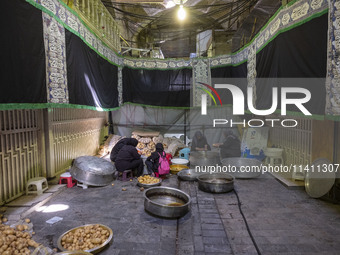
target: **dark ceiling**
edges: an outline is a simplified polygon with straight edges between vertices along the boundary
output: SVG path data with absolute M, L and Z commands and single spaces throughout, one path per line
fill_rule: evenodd
M 179 21 L 177 18 L 178 5 L 171 8 L 166 8 L 167 1 L 148 0 L 102 0 L 103 3 L 118 23 L 120 28 L 121 35 L 129 45 L 122 45 L 137 48 L 150 49 L 156 47 L 160 47 L 165 57 L 171 58 L 184 57 L 189 57 L 190 53 L 196 53 L 196 35 L 201 32 L 208 30 L 214 30 L 225 33 L 226 41 L 236 35 L 240 45 L 245 42 L 244 35 L 248 30 L 252 31 L 260 29 L 259 25 L 266 21 L 277 9 L 280 5 L 280 0 L 189 0 L 185 2 L 184 7 L 187 12 L 187 18 L 183 21 Z M 264 16 L 254 20 L 255 15 Z M 260 5 L 260 9 L 253 8 Z M 239 32 L 243 25 L 243 32 Z M 247 33 L 247 37 L 252 36 Z M 243 24 L 246 20 L 246 26 Z

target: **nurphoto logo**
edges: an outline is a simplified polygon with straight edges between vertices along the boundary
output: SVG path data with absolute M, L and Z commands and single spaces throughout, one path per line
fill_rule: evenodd
M 279 99 L 281 103 L 281 116 L 287 116 L 287 105 L 295 105 L 297 108 L 303 115 L 308 116 L 312 115 L 304 105 L 311 100 L 311 94 L 308 89 L 299 87 L 281 87 L 280 92 L 278 87 L 272 87 L 272 101 L 270 109 L 256 109 L 253 94 L 254 96 L 254 91 L 253 87 L 247 87 L 247 100 L 248 110 L 253 114 L 259 116 L 267 116 L 272 114 L 277 110 Z M 199 83 L 212 91 L 219 101 L 221 106 L 223 105 L 220 94 L 217 93 L 216 89 L 223 89 L 222 93 L 227 92 L 231 93 L 233 101 L 232 112 L 234 116 L 241 116 L 245 114 L 245 96 L 242 90 L 235 85 L 229 84 L 215 84 L 214 87 L 204 83 L 198 82 Z M 251 119 L 247 121 L 245 119 L 236 122 L 231 119 L 213 119 L 213 127 L 220 125 L 230 125 L 231 127 L 235 125 L 243 125 L 244 127 L 248 124 L 249 127 L 261 127 L 266 124 L 274 127 L 275 123 L 279 123 L 284 127 L 295 127 L 299 124 L 296 120 L 292 119 Z M 209 95 L 217 106 L 216 100 L 211 92 L 204 88 L 198 88 L 207 93 L 201 94 L 201 115 L 207 115 L 207 95 Z

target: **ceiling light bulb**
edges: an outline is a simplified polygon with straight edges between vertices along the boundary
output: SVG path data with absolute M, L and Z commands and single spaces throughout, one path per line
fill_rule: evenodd
M 186 12 L 184 8 L 183 9 L 183 5 L 180 5 L 180 7 L 177 14 L 178 14 L 178 19 L 180 20 L 184 20 L 186 16 Z

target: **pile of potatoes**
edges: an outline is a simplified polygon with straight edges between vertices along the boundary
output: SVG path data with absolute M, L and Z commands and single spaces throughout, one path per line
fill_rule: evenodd
M 16 228 L 12 228 L 9 226 L 5 226 L 7 225 L 0 224 L 0 254 L 3 255 L 18 255 L 23 255 L 30 254 L 30 250 L 27 248 L 30 246 L 36 248 L 40 245 L 40 244 L 31 239 L 31 235 L 27 232 L 24 231 L 28 229 L 28 226 L 24 224 L 22 225 L 17 225 Z M 28 220 L 29 219 L 27 219 L 26 224 Z
M 90 225 L 78 228 L 73 231 L 69 232 L 63 236 L 61 240 L 61 244 L 65 249 L 73 251 L 74 250 L 89 250 L 99 246 L 107 240 L 110 235 L 110 231 L 100 225 L 96 224 L 97 225 Z
M 139 183 L 146 184 L 154 184 L 159 183 L 160 180 L 158 178 L 152 177 L 148 175 L 144 175 L 146 176 L 141 176 L 137 178 Z

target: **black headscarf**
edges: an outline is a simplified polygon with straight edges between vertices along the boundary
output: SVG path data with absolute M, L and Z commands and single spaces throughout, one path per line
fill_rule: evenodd
M 206 144 L 207 146 L 209 151 L 211 149 L 208 143 L 206 137 L 200 132 L 202 131 L 196 131 L 192 140 L 191 151 L 196 151 L 196 147 L 200 148 L 204 148 Z
M 131 145 L 135 147 L 137 146 L 138 142 L 138 140 L 134 138 L 129 138 L 129 142 L 128 140 L 127 145 Z
M 134 138 L 124 138 L 120 140 L 119 141 L 113 148 L 111 152 L 110 157 L 111 161 L 115 161 L 118 154 L 121 149 L 126 145 L 131 145 L 135 147 L 137 146 L 138 142 L 138 140 Z
M 164 148 L 162 143 L 157 143 L 155 147 L 156 148 L 156 152 L 161 153 L 164 151 Z

